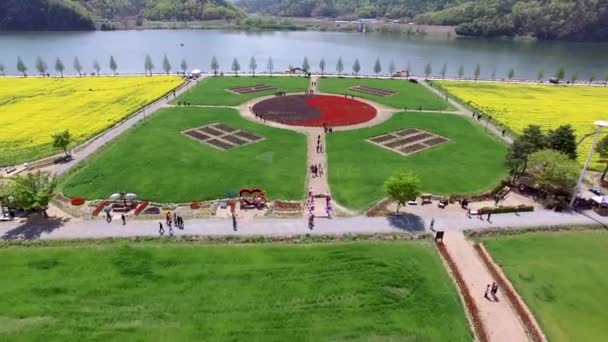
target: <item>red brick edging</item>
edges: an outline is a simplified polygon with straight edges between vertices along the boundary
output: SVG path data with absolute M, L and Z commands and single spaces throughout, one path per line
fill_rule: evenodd
M 450 269 L 457 283 L 459 290 L 462 295 L 477 337 L 479 342 L 485 342 L 489 341 L 487 332 L 481 318 L 479 310 L 468 288 L 460 271 L 454 262 L 442 241 L 436 244 L 437 248 Z
M 532 340 L 536 342 L 543 342 L 547 341 L 538 324 L 523 301 L 506 277 L 493 260 L 485 248 L 481 243 L 474 244 L 474 248 L 484 264 L 500 287 L 516 312 Z

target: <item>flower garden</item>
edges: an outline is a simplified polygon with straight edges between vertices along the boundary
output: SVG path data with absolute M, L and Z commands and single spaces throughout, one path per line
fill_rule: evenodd
M 163 96 L 183 82 L 181 78 L 170 76 L 156 76 L 152 77 L 97 77 L 75 78 L 0 78 L 0 120 L 3 124 L 0 133 L 0 165 L 9 165 L 40 158 L 58 152 L 52 145 L 52 134 L 68 129 L 72 135 L 75 144 L 81 143 L 115 124 L 147 104 Z
M 455 96 L 462 102 L 468 104 L 472 107 L 489 115 L 496 121 L 516 133 L 521 133 L 524 128 L 531 124 L 539 125 L 546 129 L 553 129 L 566 124 L 571 124 L 579 138 L 594 131 L 593 121 L 607 119 L 606 109 L 608 105 L 608 87 L 566 86 L 521 84 L 482 82 L 447 82 L 435 82 Z M 593 138 L 587 138 L 581 145 L 579 149 L 579 160 L 584 161 L 592 143 Z M 597 156 L 593 166 L 599 167 Z

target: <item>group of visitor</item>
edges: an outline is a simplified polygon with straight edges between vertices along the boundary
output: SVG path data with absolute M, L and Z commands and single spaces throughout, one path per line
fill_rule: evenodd
M 498 285 L 494 282 L 490 285 L 491 284 L 487 284 L 484 295 L 484 298 L 491 301 L 498 301 L 497 295 L 498 289 Z M 490 298 L 490 294 L 491 295 L 493 299 Z
M 320 177 L 322 177 L 324 173 L 323 167 L 321 163 L 317 164 L 312 164 L 311 163 L 310 168 L 313 178 Z
M 325 123 L 323 123 L 324 133 L 333 133 L 333 127 L 332 127 Z
M 178 106 L 183 106 L 181 105 L 185 106 L 189 106 L 192 104 L 189 102 L 184 102 L 178 101 Z
M 165 223 L 167 226 L 169 230 L 169 236 L 173 236 L 174 232 L 173 229 L 173 225 L 179 229 L 183 230 L 184 228 L 184 222 L 183 218 L 175 213 L 174 212 L 172 216 L 170 211 L 168 211 L 165 216 Z M 159 221 L 159 233 L 161 236 L 164 235 L 165 229 L 164 231 L 163 223 Z

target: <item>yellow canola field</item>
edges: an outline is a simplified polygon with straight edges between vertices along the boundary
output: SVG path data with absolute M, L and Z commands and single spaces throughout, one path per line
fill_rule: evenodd
M 586 134 L 593 133 L 595 129 L 593 123 L 598 120 L 608 120 L 608 87 L 598 86 L 565 86 L 484 82 L 461 82 L 447 81 L 439 83 L 443 88 L 458 98 L 464 103 L 471 101 L 469 105 L 482 112 L 491 115 L 493 119 L 516 133 L 520 134 L 524 128 L 531 124 L 538 125 L 546 130 L 553 129 L 566 124 L 572 125 L 576 132 L 577 140 Z M 593 142 L 593 137 L 587 137 L 579 147 L 579 161 L 584 162 Z M 594 168 L 600 167 L 599 156 L 595 155 L 592 164 Z
M 97 77 L 75 78 L 0 78 L 0 166 L 14 164 L 47 156 L 57 152 L 52 146 L 52 134 L 68 129 L 72 135 L 75 145 L 83 142 L 117 123 L 147 104 L 159 98 L 182 83 L 182 79 L 174 76 L 155 76 L 153 77 Z

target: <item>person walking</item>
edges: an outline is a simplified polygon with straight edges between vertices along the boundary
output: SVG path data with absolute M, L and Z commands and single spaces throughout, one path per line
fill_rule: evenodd
M 122 225 L 124 225 L 122 226 L 126 225 L 126 218 L 124 214 L 125 213 L 121 214 Z
M 163 236 L 164 234 L 164 230 L 162 222 L 159 221 L 159 232 L 160 236 Z
M 488 211 L 487 220 L 487 221 L 491 223 L 491 214 L 493 213 L 489 212 Z
M 175 211 L 173 214 L 173 223 L 174 221 L 176 226 L 178 223 L 177 219 L 177 215 Z
M 491 288 L 491 293 L 493 298 L 495 299 L 493 300 L 497 300 L 497 296 L 498 286 L 494 281 Z
M 232 221 L 233 229 L 236 233 L 237 229 L 237 222 L 236 213 L 233 213 L 232 216 Z
M 466 214 L 468 218 L 471 218 L 471 208 L 469 208 L 471 207 L 467 208 L 467 212 Z
M 489 299 L 489 294 L 491 289 L 491 285 L 489 284 L 487 284 L 484 295 L 484 299 L 485 298 L 489 300 L 490 298 Z
M 433 231 L 434 231 L 434 228 L 435 220 L 433 217 L 430 222 L 430 230 Z
M 311 213 L 309 216 L 308 222 L 308 226 L 310 230 L 313 230 L 314 226 L 314 214 Z

